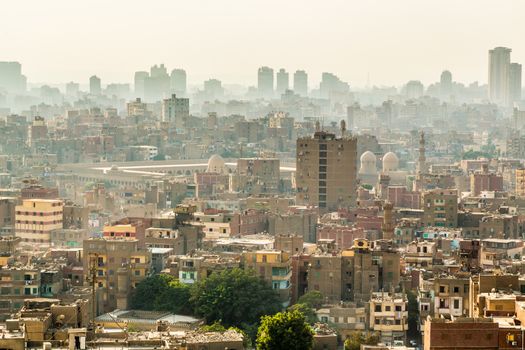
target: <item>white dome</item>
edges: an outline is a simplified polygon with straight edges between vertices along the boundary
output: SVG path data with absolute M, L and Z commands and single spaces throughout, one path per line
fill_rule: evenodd
M 214 155 L 210 157 L 208 161 L 207 172 L 212 173 L 221 173 L 221 174 L 226 172 L 225 162 L 223 158 L 219 155 Z
M 359 174 L 366 175 L 376 175 L 377 173 L 377 169 L 376 165 L 377 159 L 375 155 L 371 152 L 367 151 L 362 154 L 360 158 L 360 162 L 361 166 L 360 167 Z
M 397 171 L 398 169 L 399 164 L 399 160 L 397 156 L 392 152 L 387 152 L 383 157 L 383 172 Z

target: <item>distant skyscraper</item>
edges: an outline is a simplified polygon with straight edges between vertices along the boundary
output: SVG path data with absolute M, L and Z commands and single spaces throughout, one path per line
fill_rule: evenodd
M 266 67 L 261 67 L 258 71 L 258 93 L 260 97 L 267 98 L 272 98 L 274 91 L 274 72 L 272 68 Z
M 101 93 L 101 79 L 94 75 L 95 76 L 91 76 L 89 80 L 90 88 L 90 94 L 95 95 L 100 95 Z
M 450 71 L 446 70 L 442 72 L 440 80 L 440 90 L 441 98 L 445 100 L 449 100 L 452 93 L 452 75 Z
M 517 63 L 510 63 L 509 80 L 509 86 L 510 102 L 512 103 L 516 102 L 521 101 L 522 85 L 522 65 Z
M 489 75 L 488 79 L 489 87 L 489 98 L 491 102 L 503 105 L 508 105 L 510 101 L 509 89 L 510 85 L 509 83 L 510 73 L 510 57 L 511 49 L 503 47 L 497 47 L 489 51 Z
M 177 94 L 184 96 L 186 95 L 187 85 L 187 78 L 186 71 L 182 69 L 173 69 L 171 73 L 171 78 L 170 82 L 171 86 L 171 91 Z
M 278 96 L 279 96 L 289 89 L 289 74 L 285 69 L 281 68 L 276 74 L 276 92 Z
M 420 97 L 424 94 L 424 85 L 419 81 L 418 81 L 412 80 L 414 81 L 409 81 L 406 85 L 406 94 L 407 98 L 412 99 L 416 99 Z
M 145 71 L 137 71 L 139 72 L 135 72 L 134 79 L 134 86 L 135 96 L 140 98 L 144 98 L 145 88 L 145 80 L 149 77 L 149 73 Z
M 334 94 L 343 94 L 349 92 L 349 85 L 345 82 L 341 81 L 337 76 L 331 73 L 324 72 L 322 75 L 322 80 L 320 84 L 320 94 L 322 98 L 328 99 Z
M 162 103 L 162 112 L 161 117 L 163 122 L 166 122 L 173 125 L 178 128 L 181 128 L 185 126 L 186 121 L 189 116 L 189 98 L 177 98 L 174 93 L 169 99 L 164 99 Z
M 170 86 L 170 77 L 164 64 L 152 66 L 150 70 L 150 76 L 145 79 L 144 90 L 144 97 L 147 102 L 155 102 L 161 99 L 169 94 Z
M 78 95 L 79 91 L 79 84 L 74 82 L 70 82 L 66 84 L 66 95 L 68 96 L 75 97 Z
M 224 92 L 221 81 L 216 79 L 210 79 L 204 82 L 204 93 L 207 99 L 212 100 L 214 100 L 218 98 L 223 96 Z
M 306 97 L 308 94 L 308 77 L 307 73 L 303 70 L 297 70 L 294 74 L 294 86 L 293 88 L 295 93 L 301 96 Z
M 21 64 L 18 62 L 0 62 L 0 90 L 4 89 L 10 92 L 15 93 L 20 93 L 26 91 L 27 80 L 25 76 L 21 74 Z

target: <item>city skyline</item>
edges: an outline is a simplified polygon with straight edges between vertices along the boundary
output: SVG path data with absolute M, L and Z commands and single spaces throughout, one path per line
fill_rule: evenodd
M 365 3 L 334 1 L 327 4 L 304 4 L 292 0 L 276 7 L 277 2 L 246 4 L 236 0 L 230 0 L 228 5 L 206 2 L 207 6 L 154 1 L 149 12 L 133 3 L 116 1 L 111 3 L 95 2 L 71 5 L 64 1 L 42 4 L 30 1 L 3 5 L 9 15 L 0 25 L 4 38 L 0 44 L 4 61 L 20 61 L 30 83 L 64 83 L 74 81 L 86 84 L 90 76 L 97 75 L 105 82 L 132 83 L 134 72 L 146 69 L 155 64 L 164 63 L 169 69 L 182 68 L 188 72 L 188 85 L 197 85 L 210 78 L 216 78 L 226 84 L 257 85 L 257 68 L 267 66 L 277 71 L 282 67 L 292 74 L 296 70 L 305 70 L 309 75 L 309 86 L 318 85 L 322 72 L 334 73 L 353 87 L 371 85 L 400 86 L 410 80 L 420 80 L 426 85 L 439 80 L 439 74 L 444 70 L 451 71 L 455 81 L 487 83 L 487 49 L 498 46 L 511 47 L 514 62 L 525 62 L 525 53 L 517 27 L 519 14 L 525 10 L 525 3 L 509 1 L 497 6 L 482 6 L 486 1 L 466 1 L 461 3 L 429 1 L 424 4 L 414 1 L 406 1 L 406 6 L 380 1 Z M 30 30 L 21 25 L 20 18 L 40 30 Z M 471 15 L 474 4 L 476 8 L 475 18 Z

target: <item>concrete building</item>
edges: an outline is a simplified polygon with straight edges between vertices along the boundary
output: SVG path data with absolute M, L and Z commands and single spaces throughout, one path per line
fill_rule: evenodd
M 273 69 L 264 66 L 258 69 L 258 81 L 257 86 L 259 97 L 263 98 L 268 99 L 272 98 L 274 94 L 274 73 Z
M 274 250 L 262 250 L 264 251 L 247 252 L 243 253 L 242 258 L 243 264 L 245 269 L 250 269 L 254 271 L 256 275 L 260 277 L 264 280 L 278 293 L 280 300 L 284 307 L 286 307 L 290 304 L 291 296 L 291 281 L 292 273 L 291 264 L 292 262 L 290 253 Z
M 181 96 L 185 96 L 186 95 L 187 87 L 187 75 L 185 70 L 181 69 L 173 69 L 171 73 L 170 80 L 170 85 L 172 93 L 173 93 L 177 94 Z
M 27 242 L 42 243 L 49 243 L 51 238 L 51 231 L 63 228 L 63 203 L 61 200 L 41 199 L 28 199 L 23 201 L 22 205 L 16 206 L 15 223 L 15 232 L 16 236 Z
M 303 70 L 297 70 L 294 74 L 293 89 L 295 93 L 303 97 L 307 97 L 308 95 L 308 77 L 307 73 Z
M 285 69 L 281 68 L 276 74 L 276 92 L 277 96 L 278 96 L 282 95 L 285 91 L 289 89 L 289 74 Z
M 497 47 L 489 51 L 489 65 L 488 74 L 489 94 L 489 98 L 491 102 L 501 105 L 508 105 L 510 97 L 509 91 L 510 85 L 510 59 L 511 49 L 503 47 Z
M 423 194 L 422 205 L 423 205 L 424 215 L 422 221 L 422 225 L 426 226 L 441 227 L 457 227 L 458 219 L 458 197 L 457 190 L 453 189 L 437 189 L 428 191 Z
M 272 193 L 278 193 L 280 186 L 280 160 L 277 158 L 239 158 L 237 161 L 236 173 L 230 176 L 230 189 L 236 192 L 248 193 L 254 195 Z
M 342 126 L 342 136 L 338 139 L 335 134 L 322 131 L 318 129 L 312 137 L 305 137 L 297 139 L 297 168 L 296 172 L 297 194 L 297 204 L 317 206 L 321 212 L 334 211 L 340 208 L 348 208 L 354 205 L 357 199 L 356 184 L 357 171 L 356 167 L 357 149 L 357 139 L 346 135 L 346 127 L 343 121 Z
M 178 128 L 184 127 L 186 122 L 189 117 L 189 99 L 185 98 L 179 98 L 174 94 L 170 97 L 172 98 L 164 99 L 162 103 L 161 120 L 165 122 Z
M 510 103 L 518 102 L 521 101 L 522 95 L 522 65 L 517 63 L 511 63 L 509 69 L 509 95 Z
M 149 276 L 151 269 L 151 253 L 146 250 L 140 250 L 138 240 L 134 239 L 97 239 L 93 238 L 84 241 L 83 247 L 84 251 L 84 260 L 83 265 L 88 277 L 91 281 L 85 283 L 94 283 L 97 289 L 97 314 L 104 312 L 108 312 L 118 309 L 127 309 L 130 295 L 136 284 Z M 91 270 L 95 273 L 94 282 Z
M 95 95 L 100 95 L 102 91 L 101 84 L 101 79 L 95 75 L 93 76 L 91 76 L 89 80 L 90 94 Z
M 373 293 L 369 305 L 370 314 L 369 329 L 379 333 L 381 342 L 392 345 L 397 341 L 404 342 L 408 328 L 408 301 L 405 294 L 399 293 L 395 294 L 384 292 Z

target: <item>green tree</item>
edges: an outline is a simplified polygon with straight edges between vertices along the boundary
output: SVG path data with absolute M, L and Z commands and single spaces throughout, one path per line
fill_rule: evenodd
M 281 312 L 271 316 L 263 316 L 257 335 L 256 346 L 256 350 L 311 350 L 313 346 L 313 330 L 307 322 L 304 316 L 300 311 L 291 311 Z
M 317 316 L 314 309 L 312 307 L 305 303 L 296 303 L 288 308 L 289 311 L 298 311 L 302 313 L 305 317 L 308 323 L 311 324 L 318 322 Z
M 356 331 L 351 333 L 349 337 L 345 340 L 344 347 L 345 350 L 359 350 L 362 345 L 377 345 L 380 339 L 377 333 L 368 333 L 370 332 L 365 333 L 360 331 Z
M 147 278 L 138 284 L 131 298 L 131 307 L 135 309 L 145 310 L 166 311 L 178 314 L 186 314 L 192 311 L 189 304 L 190 294 L 190 287 L 181 283 L 173 276 L 165 274 L 159 274 Z
M 297 301 L 298 304 L 305 304 L 312 308 L 317 309 L 321 307 L 323 303 L 324 299 L 323 294 L 318 291 L 313 290 L 315 291 L 310 291 L 301 296 Z
M 272 288 L 251 271 L 245 271 L 239 268 L 218 272 L 195 283 L 191 291 L 191 302 L 194 308 L 194 313 L 205 318 L 208 323 L 212 323 L 218 321 L 226 327 L 236 326 L 249 332 L 250 328 L 257 324 L 261 316 L 272 314 L 282 309 L 278 296 Z
M 418 303 L 416 294 L 412 291 L 408 291 L 407 294 L 408 303 L 407 307 L 408 315 L 408 329 L 407 334 L 410 338 L 419 340 L 420 334 L 418 330 L 418 325 L 420 320 Z

